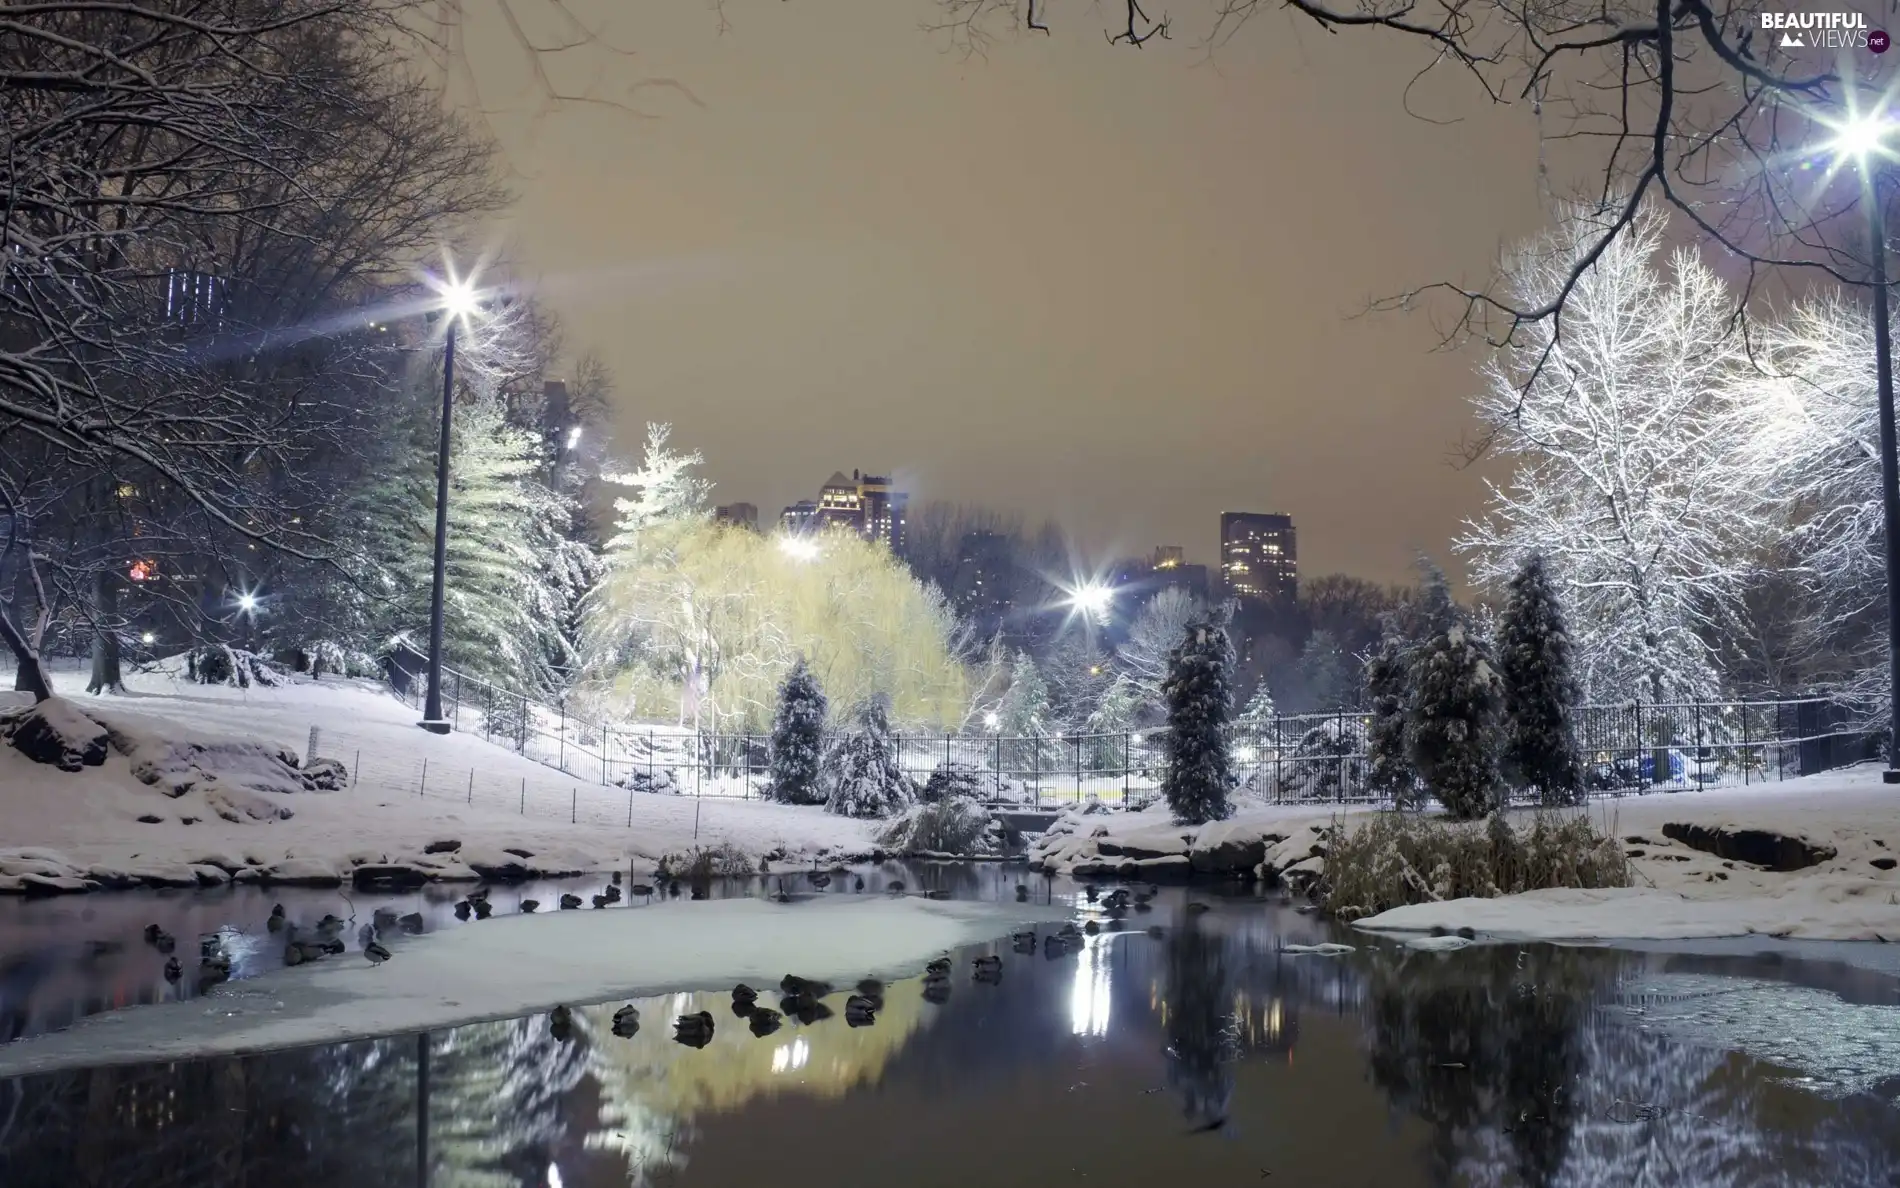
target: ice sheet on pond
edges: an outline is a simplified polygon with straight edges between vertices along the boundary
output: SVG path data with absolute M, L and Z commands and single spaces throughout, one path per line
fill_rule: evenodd
M 559 1005 L 727 987 L 740 981 L 774 987 L 786 973 L 833 982 L 915 975 L 924 962 L 956 947 L 993 941 L 1019 926 L 1066 919 L 1063 908 L 1031 904 L 855 898 L 785 906 L 758 900 L 711 901 L 680 911 L 561 912 L 502 917 L 416 938 L 391 938 L 392 960 L 374 967 L 357 951 L 230 986 L 203 998 L 91 1016 L 67 1030 L 0 1047 L 0 1077 L 68 1068 L 185 1059 L 404 1033 L 526 1014 Z

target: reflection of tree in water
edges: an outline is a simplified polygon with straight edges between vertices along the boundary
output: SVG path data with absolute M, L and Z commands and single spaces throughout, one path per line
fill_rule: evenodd
M 1213 1128 L 1226 1120 L 1234 1088 L 1233 1066 L 1238 1055 L 1238 1041 L 1232 1009 L 1234 998 L 1224 940 L 1201 929 L 1192 918 L 1169 935 L 1167 946 L 1167 988 L 1164 1023 L 1168 1039 L 1169 1081 L 1182 1096 L 1185 1113 L 1196 1127 Z
M 435 1035 L 431 1053 L 431 1141 L 434 1148 L 435 1188 L 511 1188 L 523 1182 L 538 1182 L 568 1135 L 562 1109 L 566 1098 L 587 1074 L 593 1035 L 582 1013 L 574 1012 L 572 1038 L 565 1043 L 554 1038 L 546 1015 L 462 1027 Z
M 1840 1103 L 1768 1079 L 1770 1071 L 1741 1056 L 1680 1045 L 1638 1029 L 1603 1004 L 1633 957 L 1599 949 L 1472 950 L 1441 958 L 1425 955 L 1374 964 L 1368 1008 L 1369 1065 L 1373 1081 L 1432 1128 L 1431 1171 L 1436 1182 L 1497 1188 L 1583 1188 L 1606 1184 L 1653 1188 L 1794 1188 L 1799 1184 L 1900 1184 L 1900 1146 L 1889 1109 L 1864 1101 Z

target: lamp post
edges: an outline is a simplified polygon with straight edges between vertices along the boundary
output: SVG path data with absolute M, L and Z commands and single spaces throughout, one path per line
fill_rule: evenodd
M 1891 122 L 1879 113 L 1853 113 L 1847 121 L 1835 127 L 1834 153 L 1853 157 L 1860 175 L 1862 201 L 1867 213 L 1870 278 L 1873 291 L 1873 325 L 1884 532 L 1889 656 L 1888 674 L 1890 702 L 1887 768 L 1881 773 L 1884 784 L 1900 784 L 1900 460 L 1896 453 L 1896 421 L 1893 385 L 1885 219 L 1879 192 L 1877 163 L 1870 159 L 1876 155 L 1892 155 L 1885 141 Z
M 464 283 L 452 283 L 441 289 L 442 309 L 447 318 L 443 361 L 444 371 L 437 464 L 437 480 L 426 698 L 422 728 L 440 734 L 450 733 L 451 725 L 443 716 L 441 686 L 448 517 L 455 350 L 457 327 L 476 306 L 475 292 Z

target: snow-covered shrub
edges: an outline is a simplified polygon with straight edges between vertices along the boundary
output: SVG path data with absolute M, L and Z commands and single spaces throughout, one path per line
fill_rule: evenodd
M 1007 845 L 1004 827 L 975 800 L 964 797 L 951 797 L 937 802 L 914 806 L 894 821 L 880 836 L 880 844 L 899 853 L 909 855 L 953 855 L 959 857 L 999 857 L 1006 852 Z
M 254 685 L 261 687 L 276 687 L 284 683 L 284 676 L 268 659 L 253 652 L 219 644 L 201 646 L 188 657 L 187 672 L 198 683 L 248 688 Z
M 616 785 L 634 792 L 658 795 L 681 795 L 681 787 L 675 770 L 671 768 L 637 768 L 616 781 Z
M 768 780 L 765 789 L 767 798 L 791 804 L 819 804 L 826 798 L 821 783 L 823 734 L 828 708 L 826 696 L 802 655 L 795 663 L 780 688 L 777 708 L 772 730 Z
M 916 800 L 911 780 L 898 767 L 897 745 L 891 731 L 886 700 L 875 695 L 859 709 L 852 729 L 834 745 L 826 760 L 824 775 L 827 790 L 826 811 L 839 815 L 864 818 L 893 816 Z
M 108 746 L 108 731 L 64 698 L 52 697 L 35 705 L 13 708 L 0 715 L 0 736 L 27 758 L 70 772 L 77 772 L 86 766 L 100 766 L 105 762 Z
M 315 758 L 303 767 L 301 773 L 305 788 L 315 791 L 335 791 L 345 789 L 349 784 L 348 770 L 340 760 L 329 758 Z
M 1539 812 L 1528 830 L 1516 830 L 1501 813 L 1481 824 L 1403 813 L 1379 813 L 1357 825 L 1336 821 L 1325 838 L 1325 866 L 1318 891 L 1329 914 L 1347 920 L 1366 917 L 1398 906 L 1468 897 L 1485 898 L 1553 888 L 1610 888 L 1630 886 L 1629 864 L 1615 837 L 1599 833 L 1588 816 Z
M 1263 761 L 1249 776 L 1243 785 L 1253 794 L 1272 800 L 1335 800 L 1360 794 L 1366 786 L 1366 732 L 1359 717 L 1327 718 L 1307 731 L 1293 749 L 1274 760 Z
M 1168 761 L 1161 788 L 1178 822 L 1195 825 L 1230 815 L 1229 795 L 1233 785 L 1227 729 L 1232 709 L 1233 650 L 1225 626 L 1215 615 L 1191 622 L 1173 655 L 1163 692 L 1168 708 Z
M 1578 804 L 1583 798 L 1581 759 L 1573 727 L 1577 688 L 1571 670 L 1570 642 L 1561 609 L 1541 555 L 1531 554 L 1511 582 L 1508 601 L 1497 627 L 1498 672 L 1502 683 L 1504 731 L 1501 761 L 1504 774 L 1518 786 L 1535 789 L 1544 805 Z
M 989 798 L 995 792 L 996 782 L 973 765 L 953 760 L 946 760 L 933 770 L 920 790 L 920 799 L 926 806 L 954 798 L 977 800 Z
M 1406 714 L 1409 695 L 1409 676 L 1404 644 L 1394 624 L 1388 622 L 1379 644 L 1367 660 L 1365 670 L 1368 717 L 1366 730 L 1367 788 L 1371 794 L 1405 805 L 1417 799 L 1418 784 L 1406 751 Z

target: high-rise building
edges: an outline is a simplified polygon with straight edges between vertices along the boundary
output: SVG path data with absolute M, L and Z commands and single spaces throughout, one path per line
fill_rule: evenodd
M 715 507 L 715 522 L 756 531 L 758 528 L 758 509 L 756 505 L 744 502 L 738 502 Z
M 790 532 L 825 531 L 848 532 L 885 543 L 896 555 L 903 556 L 906 541 L 908 493 L 894 489 L 890 477 L 865 474 L 855 470 L 850 477 L 838 471 L 821 488 L 818 501 L 801 501 L 785 508 L 780 517 L 780 528 Z
M 1297 564 L 1296 531 L 1291 517 L 1283 514 L 1228 512 L 1221 515 L 1221 578 L 1228 594 L 1245 602 L 1286 603 L 1297 598 Z
M 1161 545 L 1156 547 L 1152 555 L 1151 568 L 1161 570 L 1179 567 L 1185 563 L 1185 555 L 1183 547 L 1178 545 Z

